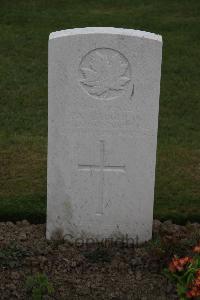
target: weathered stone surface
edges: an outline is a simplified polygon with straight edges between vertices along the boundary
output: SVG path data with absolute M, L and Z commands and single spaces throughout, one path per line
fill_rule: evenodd
M 83 29 L 73 29 L 52 33 L 49 42 L 49 102 L 48 165 L 48 197 L 47 220 L 47 238 L 51 237 L 57 231 L 62 232 L 63 236 L 75 241 L 79 237 L 83 239 L 89 238 L 93 241 L 109 238 L 120 238 L 124 237 L 142 242 L 151 238 L 153 209 L 157 135 L 159 100 L 162 41 L 160 36 L 150 33 L 140 31 L 111 28 L 85 28 Z

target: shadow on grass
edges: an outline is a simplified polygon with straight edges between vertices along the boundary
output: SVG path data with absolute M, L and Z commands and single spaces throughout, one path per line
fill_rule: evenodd
M 31 223 L 36 224 L 45 223 L 46 221 L 46 196 L 37 196 L 39 197 L 33 196 L 28 196 L 26 197 L 20 197 L 13 199 L 0 199 L 0 204 L 1 208 L 0 213 L 0 222 L 12 221 L 13 222 L 20 221 L 25 219 L 29 221 Z

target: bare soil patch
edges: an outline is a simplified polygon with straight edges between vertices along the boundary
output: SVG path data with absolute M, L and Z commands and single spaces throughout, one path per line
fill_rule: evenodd
M 14 223 L 10 222 L 0 223 L 0 299 L 33 299 L 31 291 L 27 289 L 27 278 L 36 274 L 45 274 L 55 291 L 50 295 L 44 294 L 41 299 L 57 299 L 62 300 L 71 299 L 105 299 L 124 300 L 132 299 L 137 300 L 160 299 L 177 299 L 175 288 L 163 275 L 163 268 L 167 266 L 173 255 L 176 254 L 180 256 L 189 254 L 191 248 L 199 241 L 200 233 L 200 224 L 190 224 L 183 226 L 173 224 L 169 221 L 162 223 L 156 220 L 154 221 L 153 240 L 140 246 L 128 247 L 122 244 L 109 246 L 104 244 L 77 245 L 61 240 L 47 241 L 45 238 L 45 224 L 34 225 L 25 221 Z

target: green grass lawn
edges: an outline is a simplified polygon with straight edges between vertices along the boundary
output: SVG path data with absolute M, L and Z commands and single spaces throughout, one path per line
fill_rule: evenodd
M 161 34 L 164 39 L 160 108 L 158 150 L 157 159 L 155 205 L 155 216 L 163 219 L 170 218 L 178 222 L 200 220 L 200 72 L 200 1 L 195 0 L 61 0 L 0 0 L 0 220 L 13 220 L 26 218 L 36 222 L 45 220 L 46 210 L 46 167 L 47 145 L 47 63 L 48 37 L 50 32 L 68 28 L 92 26 L 111 26 L 139 29 Z

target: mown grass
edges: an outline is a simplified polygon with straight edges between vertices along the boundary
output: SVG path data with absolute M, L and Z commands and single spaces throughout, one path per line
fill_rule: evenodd
M 68 28 L 91 26 L 112 26 L 139 29 L 162 34 L 164 40 L 162 74 L 160 105 L 159 131 L 156 181 L 155 216 L 163 219 L 170 218 L 178 222 L 184 222 L 188 220 L 200 220 L 200 100 L 200 86 L 199 82 L 200 74 L 200 1 L 192 0 L 98 0 L 59 0 L 14 0 L 10 1 L 0 0 L 0 152 L 0 220 L 8 219 L 13 220 L 27 218 L 36 222 L 45 220 L 46 208 L 46 171 L 47 127 L 47 48 L 48 36 L 50 32 Z

